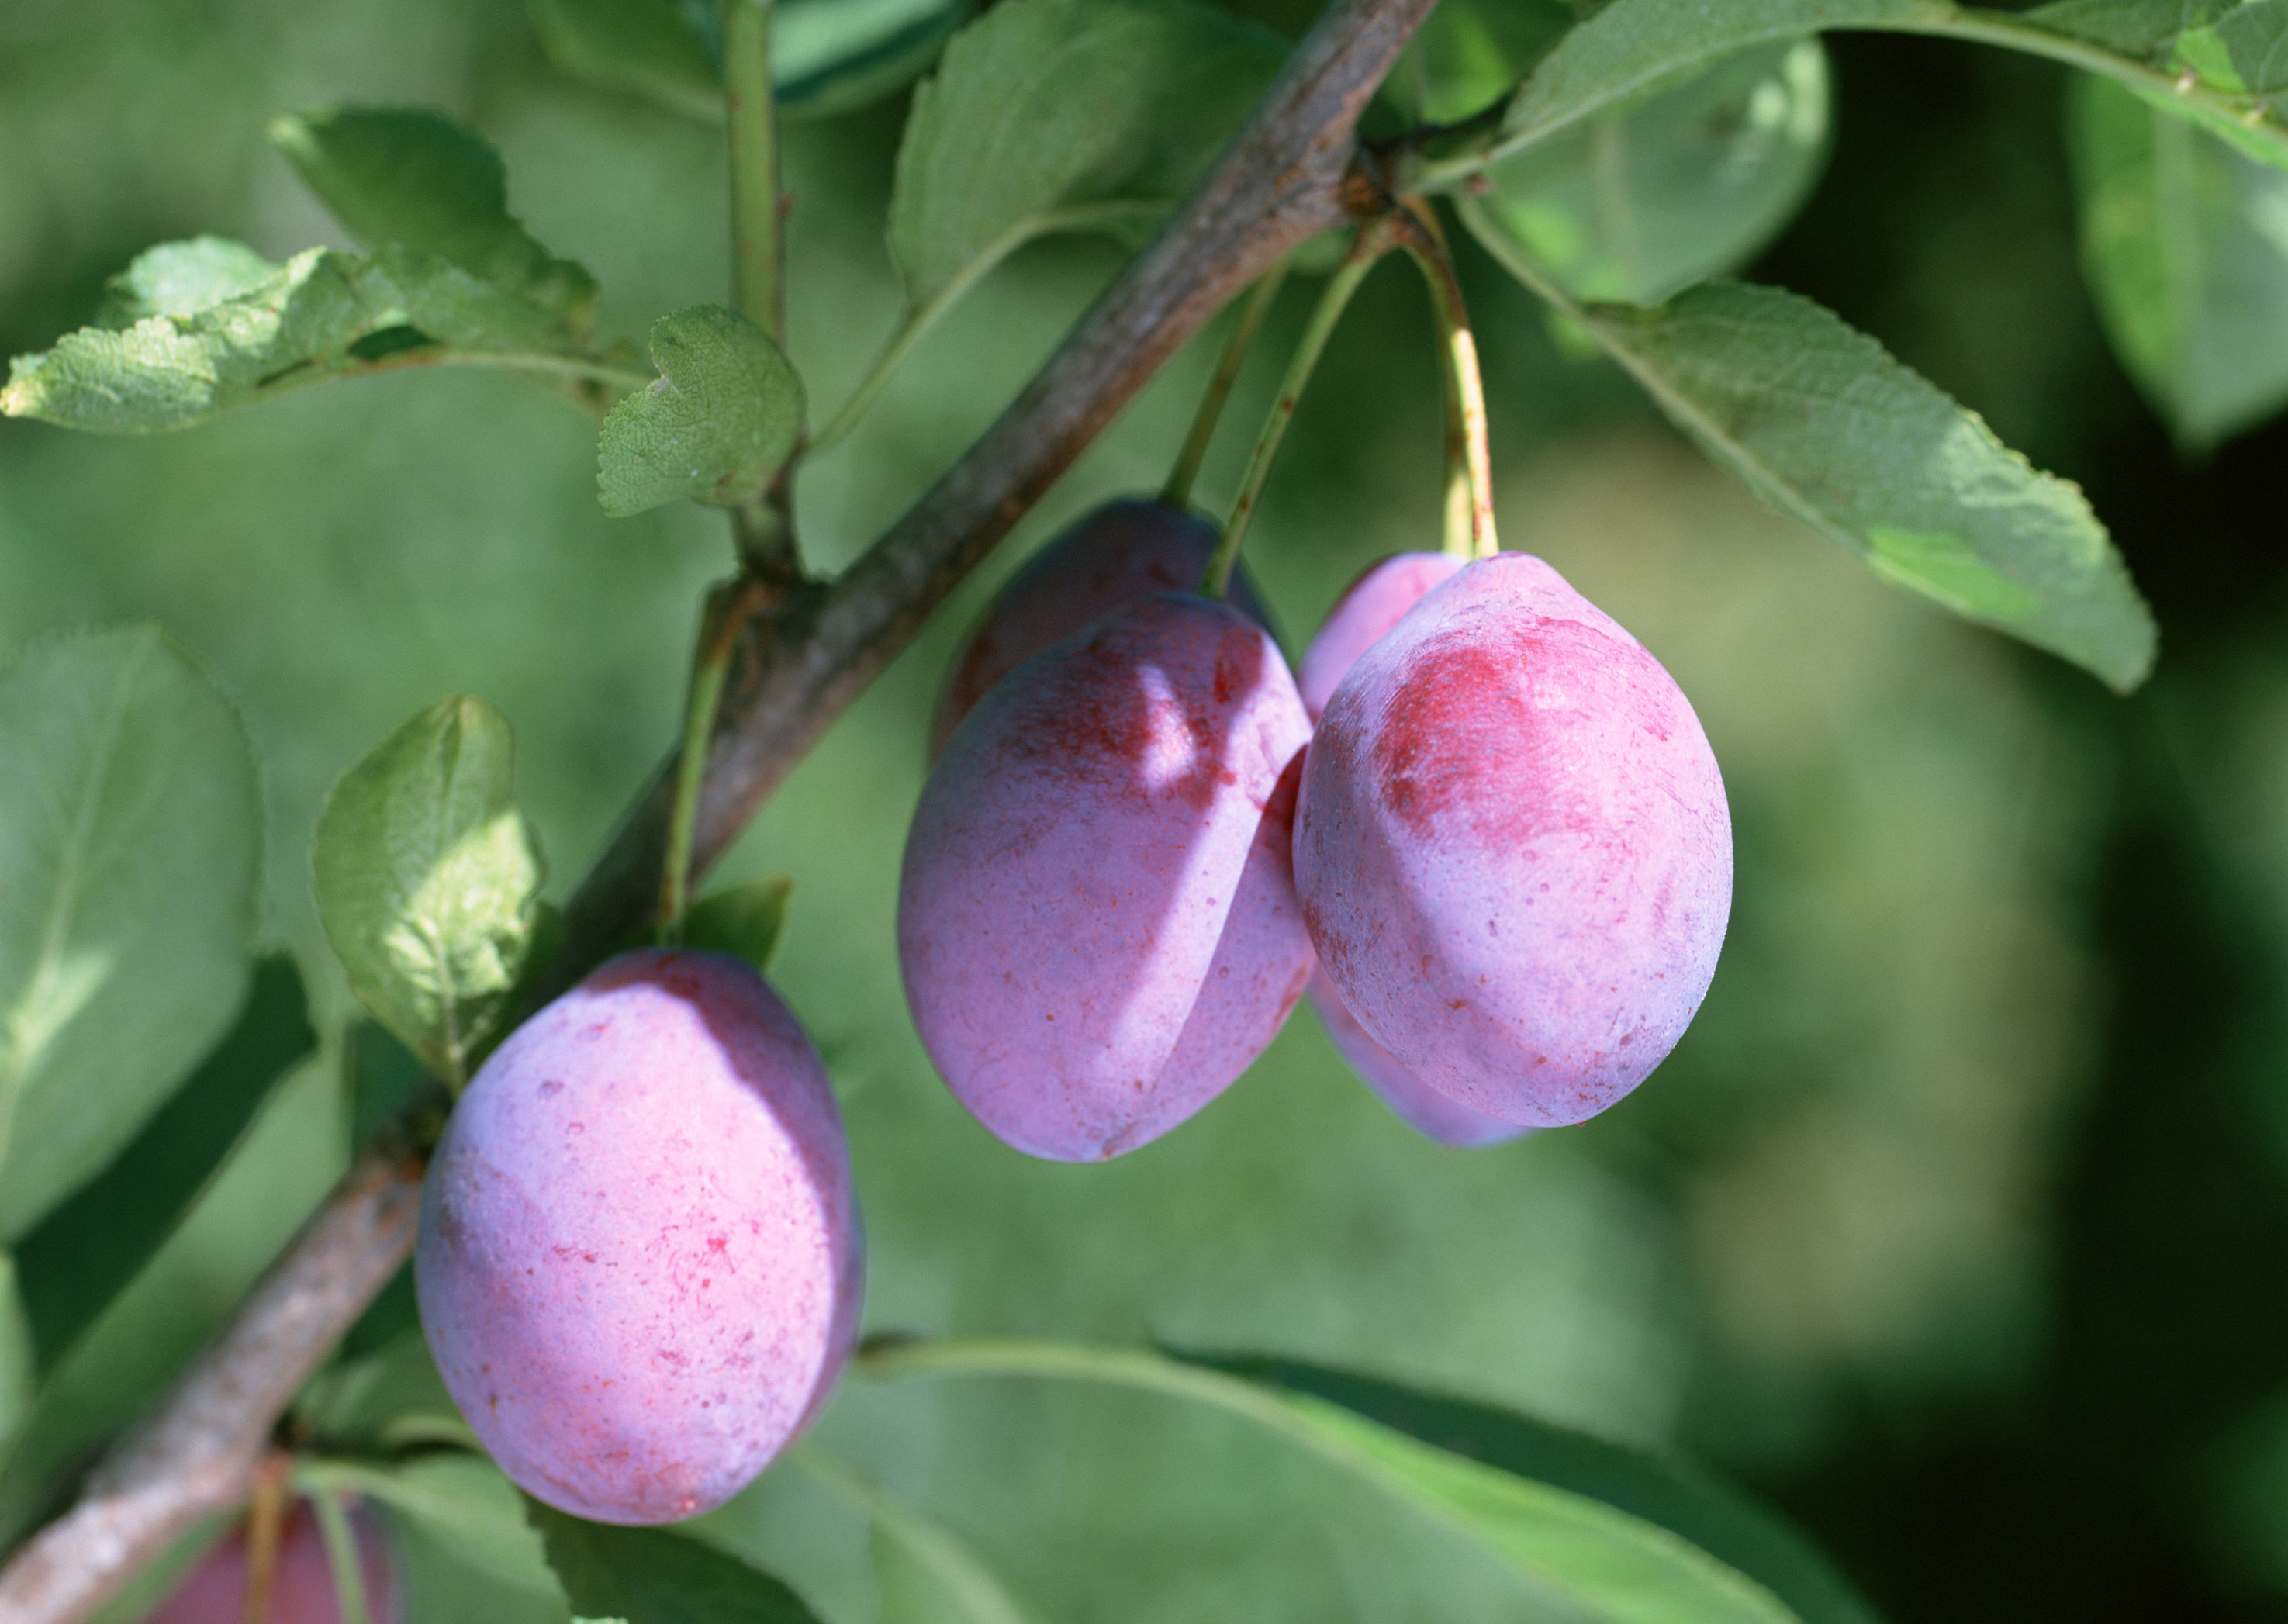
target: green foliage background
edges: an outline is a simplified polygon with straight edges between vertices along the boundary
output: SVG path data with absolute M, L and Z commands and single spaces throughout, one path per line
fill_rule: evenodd
M 1683 1048 L 1635 1098 L 1591 1125 L 1463 1155 L 1418 1140 L 1347 1075 L 1306 1014 L 1231 1095 L 1180 1133 L 1103 1168 L 1034 1163 L 991 1140 L 933 1081 L 904 1016 L 891 946 L 896 856 L 921 775 L 926 711 L 954 640 L 1023 551 L 1102 495 L 1157 485 L 1212 357 L 1188 351 L 793 778 L 725 868 L 798 877 L 775 978 L 824 1050 L 847 1113 L 871 1248 L 870 1326 L 1271 1351 L 1373 1369 L 1715 1461 L 1771 1493 L 1900 1620 L 2288 1617 L 2288 695 L 2277 425 L 2185 463 L 2109 356 L 2077 272 L 2061 71 L 1933 42 L 1837 39 L 1837 148 L 1808 208 L 1754 273 L 1819 298 L 1990 420 L 2006 440 L 2090 489 L 2164 627 L 2160 675 L 2133 701 L 1879 585 L 1836 548 L 1757 507 L 1666 431 L 1614 368 L 1567 360 L 1527 296 L 1469 250 L 1463 263 L 1488 360 L 1505 541 L 1543 554 L 1660 654 L 1696 703 L 1724 767 L 1739 835 L 1738 902 L 1717 984 Z M 258 746 L 271 821 L 266 938 L 295 949 L 330 1034 L 352 1010 L 311 902 L 308 844 L 326 788 L 406 717 L 449 692 L 481 695 L 516 727 L 518 787 L 560 896 L 670 739 L 698 590 L 725 566 L 721 517 L 684 505 L 616 521 L 596 504 L 592 418 L 509 377 L 439 368 L 312 392 L 180 435 L 116 440 L 0 422 L 0 652 L 57 627 L 153 618 L 238 699 Z M 106 278 L 149 242 L 215 230 L 277 258 L 341 237 L 263 138 L 272 116 L 318 102 L 435 103 L 485 131 L 507 157 L 511 205 L 539 240 L 597 273 L 599 334 L 639 340 L 659 313 L 724 297 L 724 169 L 716 132 L 553 73 L 512 0 L 15 0 L 0 23 L 0 341 L 27 352 L 90 314 Z M 799 1457 L 707 1525 L 773 1565 L 836 1624 L 941 1616 L 943 1584 L 873 1549 L 849 1466 L 950 1525 L 1039 1617 L 1077 1620 L 1563 1617 L 1463 1542 L 1229 1420 L 1147 1397 L 1005 1384 L 873 1387 L 852 1382 Z M 1395 266 L 1371 280 L 1308 397 L 1249 550 L 1291 648 L 1368 558 L 1434 543 L 1440 470 L 1436 381 L 1419 289 Z M 25 1526 L 48 1475 L 155 1393 L 316 1200 L 346 1154 L 347 1109 L 331 1049 L 283 1089 L 195 1220 L 73 1353 L 0 1484 L 0 1529 Z M 804 544 L 821 567 L 846 561 L 997 411 L 1118 261 L 1112 245 L 1061 241 L 1023 250 L 928 337 L 859 430 L 802 475 Z M 903 101 L 790 129 L 792 353 L 815 403 L 841 400 L 902 307 L 882 223 Z M 553 1604 L 434 1548 L 401 1525 L 417 1617 L 550 1618 Z M 1306 298 L 1291 290 L 1242 388 L 1235 425 L 1260 411 Z M 1231 432 L 1202 494 L 1228 495 L 1246 436 Z

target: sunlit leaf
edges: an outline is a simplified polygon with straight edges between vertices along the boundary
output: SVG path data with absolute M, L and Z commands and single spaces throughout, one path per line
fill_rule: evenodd
M 36 646 L 0 676 L 0 1243 L 13 1244 L 45 1212 L 113 1159 L 229 1026 L 244 995 L 258 895 L 261 809 L 250 747 L 235 709 L 162 631 L 144 626 L 60 639 Z
M 321 920 L 360 1000 L 442 1080 L 458 1087 L 495 1032 L 529 947 L 541 865 L 534 840 L 512 796 L 512 737 L 506 720 L 481 701 L 459 697 L 441 701 L 409 722 L 341 779 L 322 812 L 313 854 Z
M 727 307 L 704 304 L 678 311 L 653 324 L 649 345 L 662 377 L 618 403 L 603 426 L 599 443 L 599 490 L 606 511 L 626 517 L 681 498 L 735 507 L 756 498 L 798 443 L 806 403 L 800 380 L 782 352 L 759 327 Z
M 243 244 L 210 234 L 184 241 L 158 244 L 139 255 L 124 271 L 108 280 L 105 301 L 96 325 L 120 329 L 155 315 L 185 316 L 260 289 L 283 269 Z

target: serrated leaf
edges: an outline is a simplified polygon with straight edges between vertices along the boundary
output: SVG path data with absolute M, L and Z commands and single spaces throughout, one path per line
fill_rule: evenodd
M 1479 200 L 1487 218 L 1511 234 L 1575 297 L 1650 304 L 1743 263 L 1792 216 L 1819 175 L 1827 147 L 1829 95 L 1825 54 L 1816 40 L 1800 39 L 1754 47 L 1626 111 L 1604 114 L 1560 138 L 1490 167 Z
M 789 1587 L 736 1557 L 686 1536 L 656 1529 L 605 1525 L 575 1518 L 527 1498 L 527 1514 L 544 1540 L 547 1557 L 576 1615 L 621 1617 L 653 1624 L 817 1624 L 815 1615 Z
M 164 632 L 139 626 L 37 645 L 0 678 L 0 1244 L 13 1244 L 44 1214 L 112 1159 L 228 1026 L 246 992 L 250 940 L 259 905 L 261 805 L 251 749 L 235 709 Z
M 226 409 L 322 382 L 371 371 L 403 351 L 448 348 L 495 363 L 600 378 L 613 369 L 584 362 L 576 335 L 555 314 L 434 257 L 389 248 L 369 259 L 327 250 L 307 250 L 257 288 L 188 312 L 153 313 L 123 329 L 90 327 L 67 336 L 47 353 L 14 359 L 10 384 L 0 391 L 0 411 L 95 432 L 142 432 L 187 427 Z
M 1191 0 L 1003 0 L 949 42 L 936 76 L 917 91 L 897 162 L 891 210 L 890 242 L 911 305 L 918 309 L 963 287 L 1027 239 L 1057 229 L 1138 225 L 1157 218 L 1189 190 L 1275 75 L 1287 48 L 1273 36 Z
M 417 1525 L 421 1531 L 487 1574 L 524 1588 L 544 1592 L 553 1588 L 555 1580 L 538 1534 L 526 1518 L 522 1495 L 496 1465 L 481 1454 L 438 1449 L 386 1465 L 320 1457 L 305 1461 L 297 1470 L 298 1486 L 314 1490 L 345 1490 L 368 1496 Z
M 2126 368 L 2189 448 L 2202 448 L 2271 414 L 2288 400 L 2288 173 L 2254 162 L 2108 82 L 2085 77 L 2075 88 L 2070 126 L 2084 267 L 2108 335 Z
M 507 210 L 505 170 L 498 154 L 481 135 L 433 111 L 418 108 L 353 108 L 279 118 L 272 125 L 271 137 L 306 182 L 348 230 L 374 248 L 394 245 L 438 258 L 550 311 L 584 335 L 596 292 L 593 278 L 578 264 L 551 256 Z
M 2121 692 L 2136 687 L 2151 666 L 2157 637 L 2152 619 L 2112 543 L 2077 487 L 2038 471 L 1999 441 L 1985 423 L 1815 303 L 1782 290 L 1734 282 L 1703 283 L 1657 310 L 1574 304 L 1465 199 L 1462 217 L 1498 258 L 1593 334 L 1687 435 L 1764 501 L 1858 553 L 1881 578 L 2078 663 Z
M 683 944 L 695 949 L 721 953 L 744 960 L 759 973 L 767 973 L 779 947 L 787 907 L 795 884 L 790 875 L 776 874 L 728 886 L 699 899 L 689 908 L 683 924 Z
M 123 328 L 155 315 L 186 316 L 260 288 L 278 276 L 283 268 L 243 244 L 211 234 L 157 245 L 139 255 L 124 271 L 108 280 L 105 301 L 95 326 Z
M 605 511 L 624 518 L 682 498 L 723 506 L 740 506 L 759 495 L 800 440 L 806 407 L 800 378 L 778 346 L 755 324 L 727 307 L 704 304 L 679 310 L 655 321 L 650 334 L 651 354 L 663 376 L 616 405 L 601 429 L 599 443 L 599 491 Z
M 420 713 L 342 778 L 322 812 L 313 853 L 320 918 L 361 1002 L 442 1080 L 459 1088 L 494 1035 L 530 945 L 542 866 L 533 837 L 512 796 L 512 740 L 507 721 L 481 700 L 454 697 Z
M 1691 1462 L 1630 1448 L 1492 1406 L 1422 1391 L 1373 1376 L 1284 1359 L 1219 1356 L 1177 1351 L 1175 1357 L 1292 1394 L 1321 1399 L 1442 1450 L 1532 1481 L 1590 1499 L 1668 1531 L 1764 1587 L 1807 1624 L 1876 1624 L 1878 1613 L 1809 1540 L 1769 1509 Z
M 2019 14 L 2022 21 L 2097 43 L 2133 56 L 2149 58 L 2161 56 L 2181 33 L 2212 23 L 2238 0 L 2054 0 Z
M 274 953 L 258 961 L 247 996 L 232 1027 L 103 1170 L 24 1235 L 16 1250 L 18 1283 L 41 1370 L 52 1370 L 78 1337 L 159 1249 L 226 1163 L 280 1081 L 317 1048 L 302 979 L 290 954 Z

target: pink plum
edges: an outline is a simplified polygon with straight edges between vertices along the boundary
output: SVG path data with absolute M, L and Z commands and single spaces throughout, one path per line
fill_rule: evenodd
M 1353 1070 L 1400 1119 L 1423 1136 L 1457 1149 L 1478 1148 L 1505 1142 L 1532 1131 L 1530 1128 L 1473 1110 L 1423 1082 L 1389 1054 L 1352 1016 L 1323 969 L 1315 963 L 1307 988 L 1308 1000 L 1333 1046 Z
M 1429 593 L 1354 665 L 1331 694 L 1305 765 L 1296 827 L 1295 875 L 1317 955 L 1351 1014 L 1410 1073 L 1470 1109 L 1534 1127 L 1581 1121 L 1625 1095 L 1672 1050 L 1706 994 L 1728 917 L 1732 863 L 1728 812 L 1715 757 L 1687 700 L 1656 659 L 1537 558 L 1506 553 L 1471 563 Z
M 306 1501 L 297 1501 L 281 1528 L 269 1596 L 268 1624 L 341 1624 L 338 1591 L 318 1521 Z M 146 1624 L 246 1624 L 249 1570 L 247 1526 L 243 1522 L 192 1565 L 164 1601 L 146 1617 Z M 395 1583 L 390 1554 L 380 1527 L 370 1513 L 355 1509 L 350 1513 L 368 1615 L 372 1624 L 389 1624 L 396 1616 Z
M 1021 1152 L 1062 1161 L 1101 1160 L 1143 1145 L 1190 1116 L 1228 1085 L 1274 1037 L 1302 992 L 1311 958 L 1291 882 L 1292 772 L 1310 728 L 1283 658 L 1265 631 L 1226 603 L 1164 593 L 1132 600 L 1028 661 L 987 694 L 953 738 L 925 788 L 904 854 L 898 939 L 908 997 L 922 1042 L 954 1093 L 989 1129 Z
M 1047 543 L 1013 576 L 971 634 L 949 670 L 934 715 L 929 756 L 934 761 L 960 722 L 990 688 L 1024 660 L 1084 627 L 1121 603 L 1157 591 L 1196 592 L 1220 534 L 1213 521 L 1148 498 L 1123 498 L 1096 507 Z M 1228 601 L 1260 625 L 1269 623 L 1243 567 L 1233 574 Z
M 519 1028 L 481 1068 L 452 1113 L 427 1177 L 415 1265 L 421 1315 L 440 1373 L 463 1414 L 504 1472 L 540 1500 L 592 1521 L 642 1525 L 689 1517 L 720 1504 L 755 1477 L 821 1407 L 851 1349 L 858 1321 L 863 1256 L 843 1130 L 827 1075 L 806 1034 L 766 982 L 745 963 L 719 955 L 654 948 L 615 957 Z

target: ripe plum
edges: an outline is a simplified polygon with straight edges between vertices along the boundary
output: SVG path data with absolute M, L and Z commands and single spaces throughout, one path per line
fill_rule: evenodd
M 746 963 L 721 955 L 653 948 L 613 958 L 513 1033 L 481 1069 L 450 1116 L 426 1182 L 416 1263 L 420 1312 L 439 1370 L 465 1418 L 505 1472 L 540 1500 L 591 1520 L 640 1525 L 687 1518 L 719 1504 L 754 1477 L 823 1403 L 853 1344 L 860 1307 L 862 1250 L 842 1127 L 827 1076 L 806 1034 L 765 981 Z
M 1351 1014 L 1408 1072 L 1471 1109 L 1535 1127 L 1579 1121 L 1618 1100 L 1668 1054 L 1696 1011 L 1712 977 L 1728 915 L 1732 867 L 1729 817 L 1717 763 L 1688 702 L 1656 659 L 1537 558 L 1508 552 L 1469 564 L 1432 591 L 1352 666 L 1331 695 L 1305 765 L 1296 827 L 1295 874 L 1317 955 Z
M 1144 1144 L 1186 1119 L 1221 1091 L 1271 1041 L 1302 992 L 1311 958 L 1291 882 L 1292 787 L 1309 726 L 1283 657 L 1263 629 L 1226 604 L 1193 595 L 1159 594 L 1132 600 L 1035 656 L 988 693 L 952 739 L 923 791 L 905 853 L 899 906 L 899 951 L 910 1003 L 924 1045 L 954 1093 L 988 1129 L 1021 1151 L 1059 1161 L 1101 1160 Z
M 296 1501 L 281 1528 L 269 1596 L 269 1624 L 339 1624 L 342 1617 L 335 1578 L 317 1520 L 306 1501 Z M 243 1522 L 191 1566 L 164 1601 L 146 1618 L 145 1624 L 245 1624 L 249 1573 L 247 1528 Z M 368 1614 L 373 1624 L 389 1624 L 396 1616 L 396 1588 L 389 1549 L 378 1524 L 370 1513 L 360 1509 L 350 1511 Z

